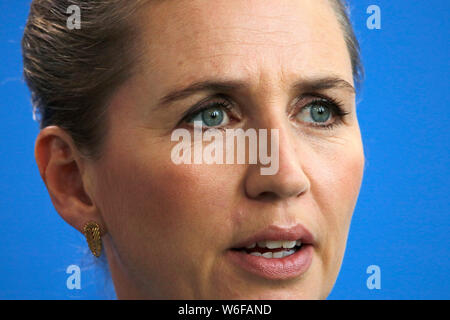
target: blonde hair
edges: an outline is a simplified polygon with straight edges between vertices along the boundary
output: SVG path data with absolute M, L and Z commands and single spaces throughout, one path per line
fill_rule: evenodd
M 33 0 L 31 6 L 22 41 L 24 75 L 31 92 L 33 109 L 37 113 L 41 128 L 51 125 L 57 125 L 68 132 L 81 152 L 90 157 L 94 157 L 99 154 L 103 138 L 107 131 L 104 119 L 108 99 L 117 87 L 133 74 L 138 49 L 136 46 L 138 33 L 134 18 L 140 7 L 154 0 L 116 0 L 100 1 L 78 0 Z M 362 80 L 363 69 L 360 57 L 359 46 L 353 30 L 345 3 L 340 0 L 330 0 L 342 29 L 350 56 L 355 84 Z M 66 25 L 68 17 L 66 11 L 70 5 L 78 5 L 82 13 L 82 24 L 80 30 L 70 30 Z

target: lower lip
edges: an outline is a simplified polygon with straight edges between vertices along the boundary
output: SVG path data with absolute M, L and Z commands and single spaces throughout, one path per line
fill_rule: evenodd
M 308 270 L 311 264 L 313 256 L 313 246 L 309 244 L 307 245 L 304 244 L 300 249 L 293 254 L 282 258 L 273 258 L 271 259 L 260 256 L 254 256 L 241 251 L 229 250 L 227 254 L 229 258 L 232 262 L 248 272 L 270 280 L 284 280 L 294 278 L 300 276 Z

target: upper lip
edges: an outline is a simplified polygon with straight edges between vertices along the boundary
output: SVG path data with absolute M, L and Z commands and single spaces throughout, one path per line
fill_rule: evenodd
M 291 241 L 300 240 L 304 244 L 314 244 L 315 240 L 311 232 L 307 228 L 300 224 L 295 225 L 290 227 L 283 227 L 275 225 L 271 225 L 259 232 L 236 244 L 233 248 L 242 248 L 250 245 L 256 242 L 265 240 L 284 241 Z

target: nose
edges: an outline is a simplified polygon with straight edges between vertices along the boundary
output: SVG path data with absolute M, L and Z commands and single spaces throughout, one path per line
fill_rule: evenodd
M 271 200 L 293 198 L 298 197 L 307 192 L 310 187 L 310 182 L 302 167 L 302 160 L 299 150 L 300 146 L 298 141 L 299 137 L 296 136 L 289 124 L 285 125 L 271 126 L 272 129 L 278 128 L 278 142 L 275 146 L 272 144 L 268 149 L 271 153 L 275 152 L 274 147 L 278 148 L 278 169 L 274 174 L 266 175 L 261 174 L 261 164 L 251 165 L 248 168 L 245 179 L 245 189 L 247 197 L 259 200 Z M 268 130 L 268 135 L 271 131 L 273 135 L 273 130 Z

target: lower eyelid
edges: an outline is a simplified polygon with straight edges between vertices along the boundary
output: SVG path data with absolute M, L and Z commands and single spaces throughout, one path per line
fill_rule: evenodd
M 228 126 L 233 120 L 232 116 L 229 115 L 230 112 L 228 108 L 222 107 L 223 112 L 225 113 L 224 117 L 226 117 L 228 123 L 217 126 L 209 126 L 205 124 L 202 124 L 202 128 L 206 129 L 211 128 L 215 128 L 217 129 Z M 200 116 L 201 118 L 201 113 L 209 109 L 210 108 L 205 108 L 203 109 L 198 111 L 193 115 L 189 116 L 187 120 L 182 121 L 182 122 L 190 124 L 193 126 L 194 121 L 193 119 L 198 117 Z M 196 121 L 200 121 L 204 123 L 203 119 L 199 120 L 195 120 Z
M 297 113 L 297 115 L 305 109 L 310 109 L 314 102 L 322 103 L 326 105 L 331 110 L 334 120 L 331 124 L 325 125 L 312 121 L 311 122 L 305 121 L 299 121 L 301 122 L 309 124 L 309 126 L 324 129 L 326 129 L 340 125 L 343 121 L 343 117 L 351 113 L 344 110 L 340 104 L 333 101 L 329 101 L 323 97 L 323 99 L 319 98 L 311 101 L 304 106 L 300 108 L 301 111 Z M 205 128 L 213 128 L 220 129 L 228 126 L 232 123 L 241 121 L 241 117 L 236 115 L 236 114 L 233 110 L 234 106 L 230 103 L 223 104 L 221 103 L 215 103 L 224 111 L 228 118 L 228 122 L 227 124 L 214 127 L 209 127 L 206 125 L 202 126 Z M 180 122 L 183 123 L 193 124 L 195 118 L 201 116 L 201 113 L 207 110 L 216 104 L 212 103 L 207 106 L 196 111 L 192 114 L 185 116 L 185 119 Z M 203 119 L 199 120 L 203 122 Z
M 340 115 L 335 113 L 337 112 L 332 110 L 332 118 L 332 122 L 327 124 L 323 124 L 319 122 L 298 120 L 295 120 L 296 116 L 301 113 L 297 113 L 297 115 L 292 117 L 294 121 L 302 123 L 304 123 L 308 126 L 313 128 L 324 129 L 332 129 L 337 126 L 341 125 L 343 122 L 343 117 L 348 114 L 350 113 L 347 113 Z M 302 109 L 308 108 L 309 109 L 311 107 L 303 107 Z

